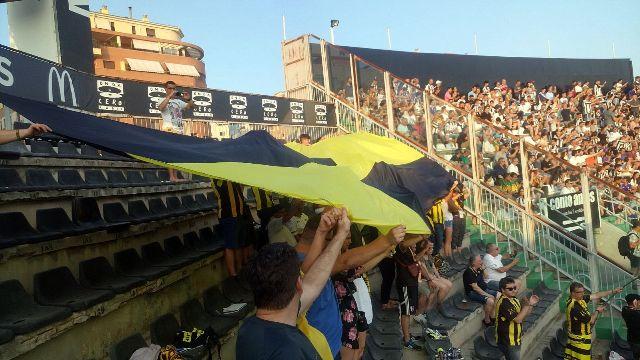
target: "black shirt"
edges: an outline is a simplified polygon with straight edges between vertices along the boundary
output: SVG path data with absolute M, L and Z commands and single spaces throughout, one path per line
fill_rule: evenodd
M 624 306 L 622 310 L 622 316 L 626 323 L 627 327 L 627 338 L 629 343 L 637 344 L 640 345 L 640 310 L 634 310 L 628 306 Z
M 486 290 L 487 286 L 484 280 L 482 269 L 477 271 L 469 267 L 468 266 L 463 275 L 463 281 L 464 285 L 465 293 L 468 294 L 475 291 L 471 286 L 471 284 L 476 283 L 482 290 Z
M 236 347 L 236 360 L 275 360 L 279 359 L 308 360 L 320 359 L 320 357 L 311 343 L 305 335 L 296 327 L 281 323 L 269 321 L 252 316 L 244 321 L 238 332 Z
M 417 287 L 418 283 L 417 278 L 413 277 L 406 266 L 416 263 L 415 262 L 412 252 L 409 249 L 398 246 L 394 255 L 394 259 L 396 263 L 397 272 L 397 276 L 396 281 L 399 286 L 412 286 Z
M 213 180 L 213 188 L 218 197 L 218 215 L 220 219 L 225 218 L 232 217 L 236 218 L 243 214 L 244 202 L 241 188 L 239 184 L 224 180 Z

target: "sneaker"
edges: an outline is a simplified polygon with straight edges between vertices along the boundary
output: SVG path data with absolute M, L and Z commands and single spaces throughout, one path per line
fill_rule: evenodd
M 420 314 L 413 317 L 414 321 L 415 321 L 419 324 L 423 326 L 423 327 L 426 326 L 427 322 L 427 318 L 426 318 L 425 314 Z
M 410 335 L 410 339 L 416 341 L 420 342 L 424 342 L 425 339 L 424 336 L 418 335 Z
M 422 350 L 423 348 L 419 344 L 418 345 L 414 339 L 410 339 L 409 341 L 404 344 L 404 346 L 406 349 L 418 351 Z

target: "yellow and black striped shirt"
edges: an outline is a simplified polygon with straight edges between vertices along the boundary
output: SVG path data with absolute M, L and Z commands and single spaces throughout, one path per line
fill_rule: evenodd
M 591 314 L 588 308 L 587 304 L 590 300 L 589 296 L 585 296 L 582 300 L 577 300 L 570 298 L 567 301 L 566 314 L 568 325 L 568 330 L 569 334 L 582 335 L 591 335 Z
M 521 304 L 517 298 L 511 298 L 504 296 L 500 296 L 495 306 L 496 324 L 496 342 L 502 344 L 509 346 L 517 346 L 521 345 L 522 329 L 522 324 L 514 321 L 514 320 L 521 310 Z
M 427 211 L 427 215 L 428 219 L 433 223 L 431 224 L 444 224 L 444 214 L 442 206 L 442 203 L 443 199 L 438 199 L 440 200 L 436 200 L 430 210 Z
M 244 206 L 244 202 L 241 188 L 238 184 L 225 180 L 214 180 L 212 183 L 214 191 L 218 198 L 218 218 L 238 217 L 243 214 Z
M 255 187 L 250 187 L 253 192 L 256 203 L 256 210 L 259 211 L 263 209 L 269 208 L 273 206 L 273 202 L 271 197 L 271 193 L 259 188 Z

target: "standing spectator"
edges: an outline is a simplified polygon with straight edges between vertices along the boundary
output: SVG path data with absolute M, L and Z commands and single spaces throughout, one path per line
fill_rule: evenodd
M 570 286 L 570 296 L 567 300 L 566 314 L 566 318 L 568 326 L 568 340 L 565 349 L 565 359 L 587 360 L 591 359 L 591 345 L 592 327 L 596 322 L 598 317 L 605 309 L 605 305 L 598 305 L 595 312 L 591 315 L 587 303 L 593 300 L 597 300 L 605 296 L 620 293 L 623 289 L 619 288 L 612 290 L 599 292 L 590 295 L 586 295 L 584 286 L 574 281 Z
M 466 296 L 468 300 L 483 303 L 485 316 L 483 322 L 485 326 L 491 326 L 496 321 L 491 317 L 494 313 L 494 308 L 497 292 L 487 288 L 487 286 L 483 276 L 482 259 L 480 255 L 474 255 L 470 257 L 468 266 L 463 275 L 463 282 Z
M 433 255 L 435 256 L 439 255 L 441 249 L 442 249 L 444 241 L 444 214 L 442 205 L 443 199 L 440 199 L 435 201 L 431 209 L 427 211 L 427 221 L 431 221 L 430 222 L 432 226 L 435 238 L 434 241 L 434 248 Z
M 52 131 L 47 125 L 41 124 L 32 124 L 26 129 L 4 130 L 0 130 L 0 145 L 14 141 L 18 141 L 28 137 L 37 136 Z
M 311 138 L 308 134 L 302 133 L 304 134 L 300 134 L 299 139 L 300 144 L 307 146 L 310 146 L 311 144 Z
M 515 251 L 513 254 L 501 255 L 499 247 L 494 243 L 488 243 L 486 247 L 487 252 L 483 258 L 483 263 L 485 268 L 485 272 L 487 284 L 487 287 L 492 290 L 499 291 L 499 282 L 503 279 L 507 277 L 507 271 L 516 266 L 519 262 L 519 258 L 515 258 Z M 507 265 L 503 265 L 502 259 L 508 259 L 513 257 L 513 260 Z
M 341 247 L 350 230 L 350 224 L 346 210 L 342 208 L 340 216 L 337 220 L 328 214 L 322 217 L 322 229 L 337 227 L 335 235 L 302 278 L 300 264 L 294 248 L 286 244 L 273 244 L 265 246 L 249 265 L 249 279 L 254 295 L 257 310 L 255 315 L 244 321 L 238 333 L 236 348 L 236 358 L 240 360 L 269 359 L 314 359 L 327 358 L 327 352 L 317 349 L 307 337 L 296 326 L 299 317 L 303 316 L 320 293 L 326 283 Z M 324 239 L 326 233 L 317 235 Z
M 192 108 L 194 104 L 188 91 L 184 92 L 179 92 L 174 81 L 166 81 L 165 86 L 166 96 L 164 100 L 157 105 L 163 120 L 162 130 L 179 134 L 184 134 L 184 128 L 182 111 Z M 178 181 L 177 172 L 175 169 L 169 168 L 169 175 L 170 181 Z
M 454 252 L 460 252 L 462 249 L 462 244 L 466 230 L 466 221 L 464 211 L 464 200 L 468 197 L 468 193 L 467 188 L 463 188 L 462 185 L 459 185 L 457 191 L 458 193 L 457 198 L 454 198 L 449 207 L 450 211 L 453 215 L 453 227 L 452 244 L 452 248 Z
M 622 308 L 622 315 L 627 327 L 627 340 L 632 349 L 634 359 L 640 359 L 640 296 L 637 294 L 628 294 L 625 298 L 627 305 Z
M 397 290 L 401 301 L 400 305 L 401 315 L 401 327 L 404 347 L 411 350 L 422 350 L 422 348 L 411 335 L 409 328 L 411 314 L 415 316 L 418 305 L 418 279 L 420 268 L 415 256 L 415 246 L 411 245 L 401 244 L 397 248 L 394 257 L 396 264 L 396 273 L 397 271 L 396 284 Z
M 232 277 L 237 276 L 243 262 L 243 254 L 242 249 L 244 245 L 240 230 L 239 219 L 243 214 L 244 210 L 244 202 L 242 190 L 239 185 L 227 180 L 213 180 L 213 187 L 218 199 L 218 213 L 219 221 L 218 230 L 223 237 L 225 250 L 224 249 L 225 260 L 228 276 Z
M 636 219 L 632 219 L 631 222 L 632 229 L 628 235 L 629 239 L 629 243 L 630 251 L 629 258 L 632 274 L 636 276 L 640 275 L 640 257 L 635 254 L 635 250 L 640 246 L 640 220 Z M 638 289 L 637 282 L 638 281 L 634 281 L 633 287 L 636 291 Z
M 522 333 L 522 323 L 531 312 L 534 305 L 538 303 L 539 299 L 535 294 L 528 298 L 524 298 L 522 306 L 516 295 L 518 291 L 518 287 L 514 278 L 508 276 L 500 280 L 499 285 L 501 295 L 498 299 L 495 306 L 496 312 L 496 339 L 498 347 L 505 356 L 505 360 L 520 360 L 520 353 Z

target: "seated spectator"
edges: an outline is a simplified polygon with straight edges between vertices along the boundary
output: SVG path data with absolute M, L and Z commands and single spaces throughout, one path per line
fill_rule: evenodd
M 488 289 L 483 275 L 482 260 L 481 255 L 475 255 L 470 257 L 468 266 L 463 275 L 463 281 L 465 293 L 468 300 L 478 302 L 484 305 L 484 312 L 485 314 L 483 323 L 487 326 L 490 326 L 495 323 L 495 319 L 491 317 L 494 313 L 495 300 L 497 293 L 495 290 Z
M 507 271 L 516 266 L 519 262 L 519 258 L 515 257 L 516 253 L 503 255 L 500 254 L 500 250 L 497 244 L 493 243 L 489 243 L 486 247 L 486 253 L 483 258 L 483 263 L 485 270 L 486 283 L 488 288 L 495 291 L 499 291 L 499 283 L 503 278 L 507 277 Z M 513 257 L 513 260 L 507 265 L 503 265 L 502 259 L 508 259 Z M 516 279 L 518 282 L 518 286 L 520 285 L 518 280 Z
M 249 264 L 249 281 L 253 291 L 257 310 L 255 315 L 244 321 L 239 331 L 236 346 L 236 358 L 240 360 L 269 359 L 314 359 L 332 357 L 327 347 L 323 348 L 316 347 L 296 325 L 301 315 L 304 323 L 304 315 L 321 292 L 329 277 L 331 269 L 350 230 L 350 223 L 345 209 L 341 209 L 340 217 L 336 219 L 330 214 L 325 214 L 322 219 L 322 225 L 318 230 L 318 237 L 324 239 L 329 230 L 336 228 L 336 233 L 302 278 L 300 263 L 293 247 L 286 244 L 272 244 L 265 246 Z
M 434 241 L 432 237 L 429 237 L 419 244 L 422 248 L 416 256 L 420 263 L 421 269 L 421 276 L 419 285 L 422 289 L 422 299 L 419 298 L 419 305 L 418 309 L 420 314 L 441 305 L 451 290 L 453 286 L 451 281 L 441 276 L 435 266 L 432 253 L 433 253 Z
M 35 136 L 39 136 L 44 133 L 53 131 L 46 125 L 42 124 L 32 124 L 26 129 L 4 130 L 0 130 L 0 145 L 3 144 L 18 140 L 21 140 L 26 138 Z

